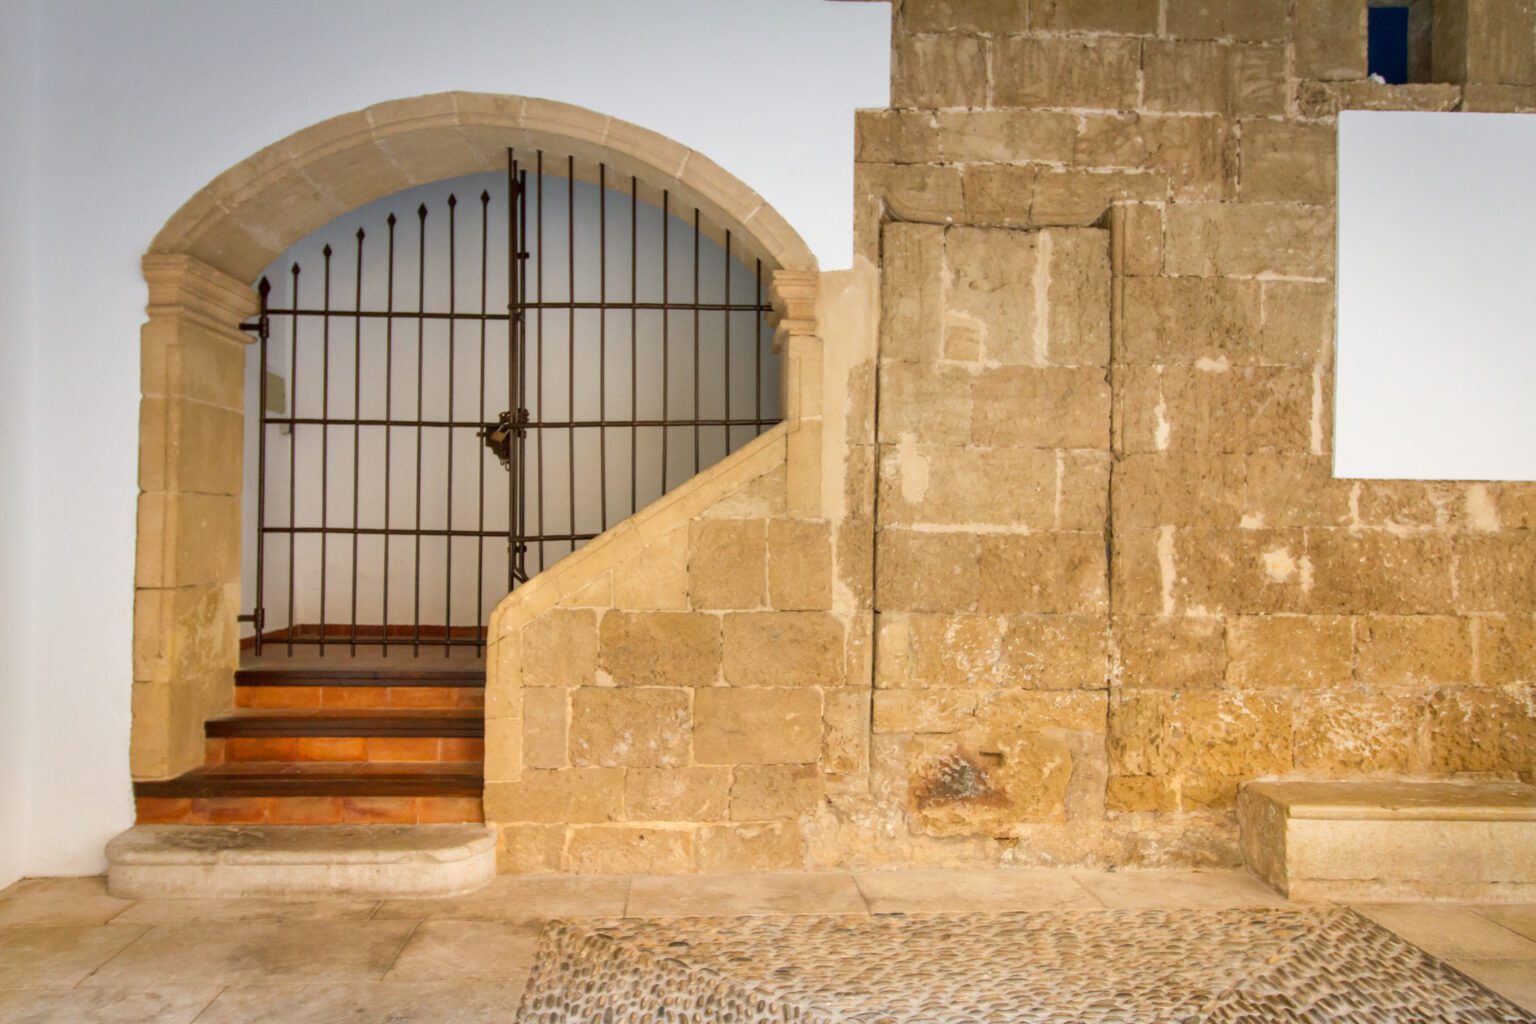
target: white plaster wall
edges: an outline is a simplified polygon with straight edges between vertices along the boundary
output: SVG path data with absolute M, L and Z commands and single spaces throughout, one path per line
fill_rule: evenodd
M 28 791 L 27 714 L 30 648 L 16 639 L 30 635 L 31 605 L 28 593 L 33 494 L 18 482 L 28 480 L 31 450 L 25 442 L 31 405 L 31 360 L 27 341 L 32 335 L 32 270 L 30 259 L 33 218 L 25 198 L 30 184 L 36 125 L 32 109 L 34 65 L 27 43 L 31 10 L 19 0 L 0 0 L 0 20 L 8 29 L 0 34 L 0 140 L 0 184 L 0 269 L 0 427 L 0 481 L 7 482 L 0 489 L 0 622 L 8 639 L 0 645 L 0 888 L 22 875 L 25 859 Z
M 22 331 L 20 376 L 8 341 L 2 388 L 10 474 L 3 545 L 5 592 L 8 640 L 0 648 L 7 694 L 0 729 L 23 735 L 32 754 L 26 766 L 0 765 L 0 786 L 31 778 L 28 803 L 0 789 L 20 827 L 0 830 L 24 842 L 14 863 L 32 875 L 100 871 L 104 841 L 131 821 L 128 740 L 138 376 L 137 332 L 146 298 L 137 260 L 170 213 L 219 172 L 294 129 L 384 99 L 455 89 L 539 95 L 582 105 L 645 125 L 706 153 L 762 193 L 806 237 L 826 268 L 847 265 L 851 248 L 852 111 L 887 102 L 888 5 L 817 0 L 442 0 L 431 5 L 411 0 L 270 0 L 256 5 L 202 0 L 5 0 L 7 44 L 34 54 L 39 77 L 34 109 L 7 86 L 4 103 L 38 124 L 36 175 L 13 201 L 39 219 L 36 237 L 7 240 L 31 251 L 4 279 L 7 336 Z M 13 304 L 19 294 L 33 297 L 33 320 Z M 16 180 L 12 151 L 5 166 L 7 193 Z M 14 703 L 16 678 L 23 679 L 24 712 Z M 0 737 L 1 758 L 22 748 Z

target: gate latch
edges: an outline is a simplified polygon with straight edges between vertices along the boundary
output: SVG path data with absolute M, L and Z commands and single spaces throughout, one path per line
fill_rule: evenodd
M 515 411 L 504 411 L 500 413 L 497 422 L 486 424 L 476 435 L 483 440 L 484 446 L 496 455 L 504 469 L 510 470 L 511 441 L 514 437 L 521 438 L 526 433 L 525 426 L 530 420 L 528 409 L 519 409 Z

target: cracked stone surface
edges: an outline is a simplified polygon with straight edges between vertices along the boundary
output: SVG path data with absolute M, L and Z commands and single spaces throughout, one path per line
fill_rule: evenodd
M 1533 1022 L 1535 1018 L 1444 963 L 1348 909 L 1060 911 L 996 914 L 939 914 L 552 921 L 546 928 L 518 1017 L 520 1024 L 564 1024 L 587 1020 L 801 1024 L 1020 1024 L 1039 1021 L 1110 1022 L 1378 1022 L 1382 1021 Z

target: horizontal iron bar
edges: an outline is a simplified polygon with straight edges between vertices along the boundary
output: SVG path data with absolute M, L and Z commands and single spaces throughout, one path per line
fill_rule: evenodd
M 450 530 L 434 529 L 345 527 L 326 527 L 310 526 L 296 527 L 268 525 L 262 527 L 262 533 L 312 535 L 327 534 L 369 536 L 452 537 L 506 540 L 510 538 L 507 530 Z M 564 534 L 524 534 L 519 536 L 519 542 L 536 541 L 582 541 L 594 539 L 598 533 L 568 533 Z M 340 641 L 334 640 L 329 642 L 349 642 L 349 638 L 343 637 Z M 271 641 L 287 643 L 286 638 L 281 641 Z
M 651 302 L 595 302 L 546 301 L 519 304 L 520 310 L 639 310 L 693 312 L 772 312 L 771 305 L 751 303 Z M 270 308 L 266 311 L 268 318 L 300 316 L 343 319 L 372 318 L 403 320 L 419 320 L 508 321 L 510 313 L 389 310 L 360 310 L 297 308 Z M 242 330 L 259 331 L 260 320 L 242 322 Z
M 779 424 L 779 419 L 704 419 L 630 420 L 532 421 L 518 424 L 519 429 L 624 428 L 636 427 L 749 426 L 773 426 Z M 475 421 L 399 420 L 301 417 L 295 418 L 272 418 L 265 418 L 263 422 L 270 426 L 318 425 L 322 426 L 469 429 L 482 430 L 487 423 Z

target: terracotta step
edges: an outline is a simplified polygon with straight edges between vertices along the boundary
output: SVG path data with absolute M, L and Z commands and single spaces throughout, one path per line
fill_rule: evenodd
M 426 659 L 408 659 L 396 665 L 364 664 L 339 660 L 336 666 L 278 664 L 267 666 L 246 666 L 235 671 L 236 686 L 296 686 L 300 687 L 337 686 L 484 687 L 485 669 L 481 664 L 448 663 L 441 665 L 425 664 Z

